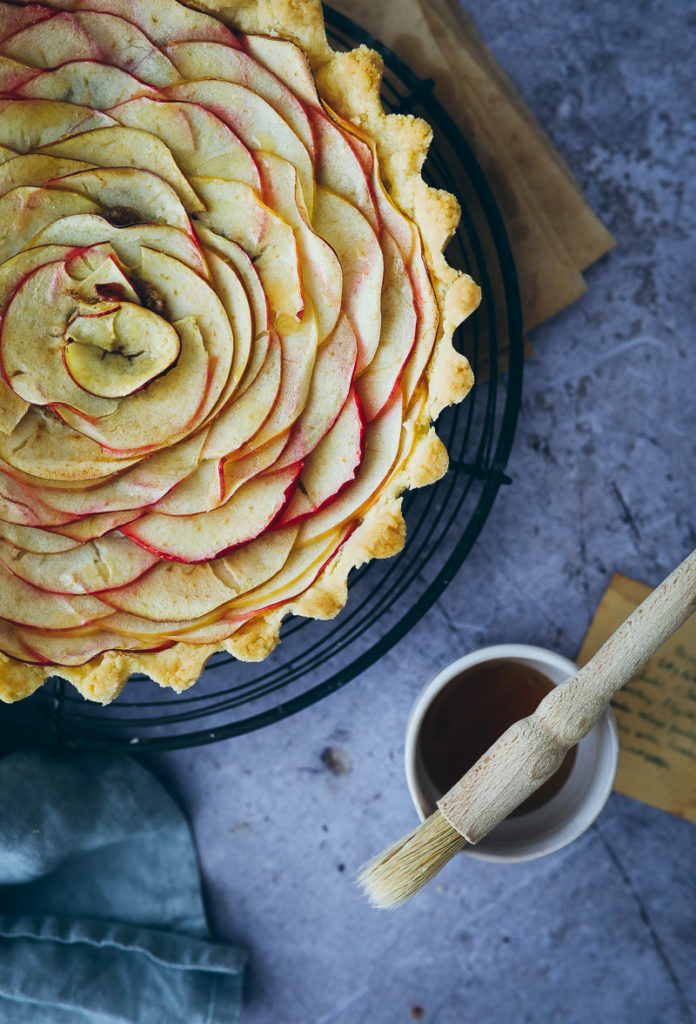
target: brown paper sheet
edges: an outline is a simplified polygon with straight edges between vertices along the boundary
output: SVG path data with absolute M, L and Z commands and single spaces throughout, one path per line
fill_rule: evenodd
M 377 5 L 373 0 L 332 0 L 332 5 L 363 26 L 397 53 L 420 77 L 435 79 L 435 92 L 472 147 L 493 190 L 507 227 L 519 277 L 525 328 L 530 329 L 575 301 L 587 289 L 581 271 L 611 248 L 615 242 L 590 209 L 568 169 L 478 35 L 457 0 L 395 0 Z
M 621 793 L 696 823 L 696 616 L 692 616 L 633 679 L 620 691 L 612 702 L 619 729 L 620 755 L 615 789 Z M 651 588 L 622 575 L 615 575 L 601 601 L 578 656 L 578 664 L 583 665 L 647 595 Z

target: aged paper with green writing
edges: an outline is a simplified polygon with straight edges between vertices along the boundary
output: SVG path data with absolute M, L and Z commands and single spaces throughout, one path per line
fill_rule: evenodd
M 615 790 L 696 823 L 696 615 L 692 617 L 618 694 L 612 702 L 618 724 L 621 750 Z M 624 576 L 615 575 L 601 601 L 577 659 L 582 666 L 650 591 L 648 587 Z

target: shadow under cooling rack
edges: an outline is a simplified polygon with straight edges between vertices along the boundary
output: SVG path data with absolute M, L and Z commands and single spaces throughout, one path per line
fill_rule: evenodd
M 387 561 L 375 561 L 350 576 L 348 606 L 330 623 L 290 618 L 283 627 L 280 646 L 260 665 L 245 664 L 223 655 L 213 657 L 196 686 L 182 695 L 162 690 L 145 677 L 132 677 L 120 698 L 107 708 L 89 704 L 62 680 L 50 680 L 37 694 L 19 704 L 0 707 L 0 733 L 5 742 L 31 742 L 51 748 L 170 749 L 212 742 L 271 724 L 310 705 L 350 681 L 384 655 L 434 603 L 463 563 L 482 527 L 501 484 L 510 483 L 504 472 L 515 430 L 521 395 L 523 346 L 520 302 L 514 265 L 505 230 L 487 182 L 463 137 L 432 93 L 432 82 L 419 79 L 390 51 L 345 17 L 325 8 L 329 38 L 335 49 L 348 49 L 363 42 L 380 52 L 385 64 L 383 99 L 386 110 L 418 114 L 432 125 L 435 137 L 423 172 L 428 183 L 454 193 L 462 203 L 462 220 L 446 254 L 451 264 L 468 272 L 482 287 L 482 307 L 457 331 L 456 344 L 471 362 L 478 381 L 463 405 L 444 411 L 437 428 L 450 453 L 450 470 L 436 485 L 404 496 L 407 542 L 401 554 Z

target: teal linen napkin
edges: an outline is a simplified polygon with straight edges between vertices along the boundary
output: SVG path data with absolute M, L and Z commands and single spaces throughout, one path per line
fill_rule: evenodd
M 129 757 L 101 754 L 80 754 L 57 758 L 36 751 L 23 751 L 0 759 L 0 1020 L 5 1024 L 233 1024 L 239 1018 L 246 953 L 240 948 L 211 941 L 202 899 L 196 855 L 187 822 L 170 796 L 145 768 Z

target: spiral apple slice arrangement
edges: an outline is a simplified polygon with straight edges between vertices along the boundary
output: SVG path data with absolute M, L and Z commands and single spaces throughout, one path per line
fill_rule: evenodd
M 452 329 L 478 302 L 474 282 L 446 266 L 441 249 L 456 222 L 456 203 L 426 187 L 417 174 L 429 142 L 422 121 L 384 116 L 378 103 L 379 71 L 374 53 L 333 54 L 325 42 L 319 4 L 310 1 L 297 25 L 289 6 L 271 15 L 269 5 L 207 1 L 193 8 L 174 0 L 50 0 L 46 3 L 0 3 L 0 699 L 20 699 L 54 673 L 69 679 L 89 698 L 107 702 L 136 669 L 179 690 L 193 683 L 210 653 L 222 648 L 247 661 L 267 656 L 287 613 L 329 618 L 343 606 L 350 567 L 399 550 L 404 534 L 399 495 L 407 487 L 430 483 L 446 469 L 446 455 L 430 424 L 444 405 L 463 397 L 471 383 L 468 366 L 450 345 Z M 350 78 L 368 113 L 361 120 L 328 74 L 337 62 L 335 81 Z M 370 133 L 373 125 L 385 127 L 386 144 Z

